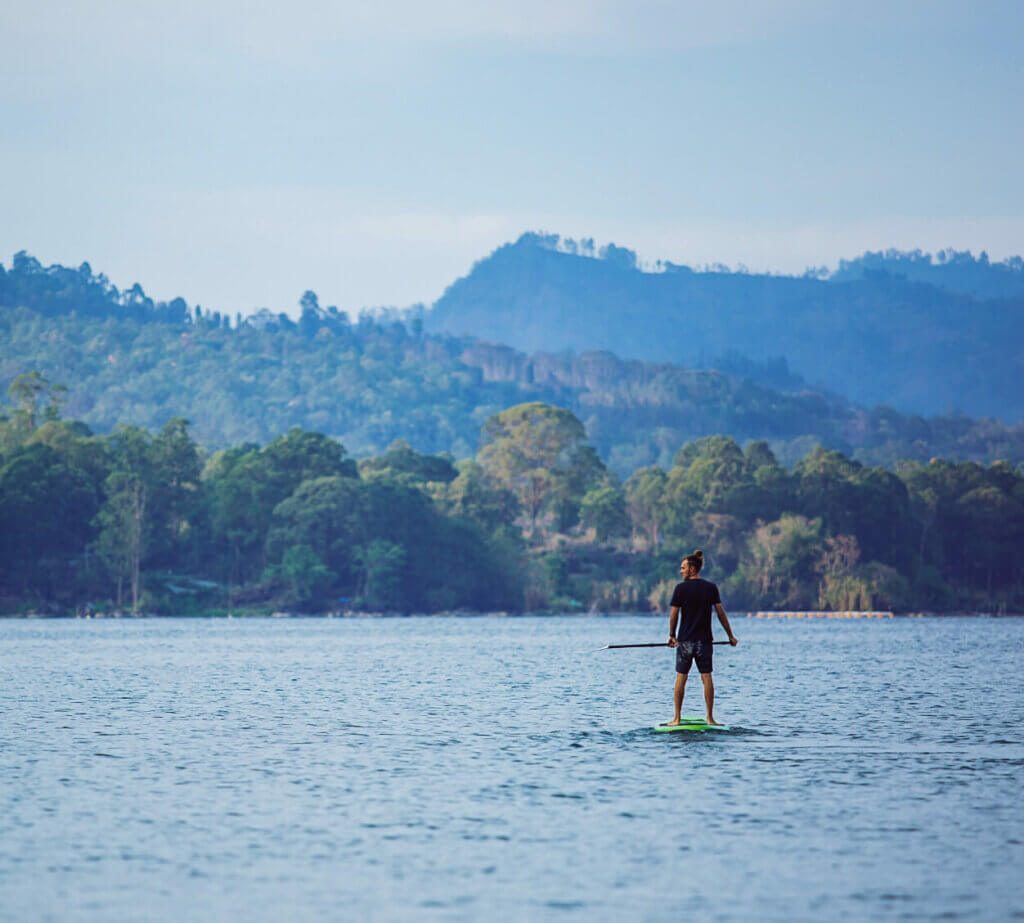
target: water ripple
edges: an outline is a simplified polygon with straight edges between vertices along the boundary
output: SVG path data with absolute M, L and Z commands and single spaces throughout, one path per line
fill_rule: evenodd
M 717 711 L 734 729 L 728 733 L 654 734 L 649 726 L 670 716 L 673 659 L 662 650 L 580 653 L 582 632 L 599 644 L 661 635 L 660 618 L 532 619 L 0 622 L 0 920 L 105 921 L 212 919 L 534 920 L 678 920 L 685 912 L 717 920 L 1024 919 L 1016 872 L 1024 859 L 1024 620 L 986 620 L 987 648 L 963 642 L 978 629 L 967 619 L 803 624 L 739 620 L 742 646 L 716 657 Z M 688 686 L 685 712 L 700 714 L 699 685 Z

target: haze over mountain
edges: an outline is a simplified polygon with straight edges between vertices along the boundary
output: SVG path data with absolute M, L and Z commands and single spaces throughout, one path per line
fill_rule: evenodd
M 596 252 L 591 241 L 576 242 L 551 235 L 527 234 L 493 252 L 446 291 L 425 317 L 426 329 L 505 343 L 526 352 L 607 349 L 623 357 L 705 368 L 737 364 L 751 373 L 765 365 L 791 373 L 794 387 L 807 383 L 866 405 L 888 405 L 905 412 L 936 414 L 955 411 L 1016 421 L 1024 418 L 1024 262 L 1018 257 L 993 265 L 986 256 L 943 251 L 936 258 L 920 253 L 870 253 L 842 264 L 834 274 L 818 269 L 799 277 L 755 274 L 715 267 L 698 270 L 669 263 L 641 268 L 633 251 L 611 245 Z

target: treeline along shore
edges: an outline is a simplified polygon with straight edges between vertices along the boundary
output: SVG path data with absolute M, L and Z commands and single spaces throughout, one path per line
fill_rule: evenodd
M 1008 462 L 916 461 L 871 468 L 838 452 L 815 447 L 790 468 L 781 464 L 765 442 L 711 436 L 681 444 L 668 467 L 641 466 L 623 480 L 607 468 L 572 411 L 540 401 L 513 406 L 485 420 L 476 454 L 457 461 L 445 454 L 425 454 L 399 440 L 382 453 L 356 461 L 338 440 L 296 427 L 261 445 L 248 442 L 208 453 L 194 440 L 184 419 L 173 418 L 157 431 L 121 425 L 105 436 L 60 415 L 64 390 L 34 371 L 16 377 L 0 425 L 0 613 L 199 614 L 262 612 L 657 611 L 667 606 L 681 554 L 700 546 L 728 607 L 738 610 L 1024 611 L 1024 475 Z

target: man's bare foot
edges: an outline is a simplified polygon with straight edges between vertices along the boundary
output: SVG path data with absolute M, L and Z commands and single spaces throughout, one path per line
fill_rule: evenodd
M 710 726 L 716 726 L 720 724 L 720 723 L 713 719 L 715 718 L 709 716 L 706 721 L 706 724 Z
M 678 726 L 682 723 L 680 718 L 676 718 L 672 720 L 664 723 L 660 726 L 669 727 Z

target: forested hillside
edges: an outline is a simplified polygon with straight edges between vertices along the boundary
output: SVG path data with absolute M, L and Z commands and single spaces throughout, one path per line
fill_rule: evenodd
M 1024 427 L 954 416 L 925 419 L 880 407 L 870 411 L 801 385 L 782 364 L 754 367 L 733 355 L 730 374 L 661 363 L 626 361 L 608 352 L 524 354 L 506 346 L 424 331 L 421 322 L 362 318 L 354 323 L 307 291 L 298 320 L 264 311 L 242 321 L 188 306 L 181 298 L 167 304 L 152 302 L 138 285 L 123 293 L 88 268 L 45 267 L 21 254 L 10 270 L 0 271 L 0 385 L 5 387 L 19 375 L 34 370 L 67 387 L 65 412 L 103 433 L 124 422 L 156 431 L 175 415 L 189 419 L 198 442 L 211 449 L 246 442 L 266 443 L 295 425 L 339 438 L 356 457 L 380 453 L 395 439 L 405 439 L 419 451 L 469 457 L 477 450 L 481 422 L 510 405 L 539 400 L 569 408 L 584 422 L 589 438 L 610 467 L 624 477 L 645 464 L 668 465 L 680 444 L 698 437 L 725 432 L 739 441 L 766 439 L 783 462 L 793 463 L 817 443 L 872 464 L 892 465 L 900 459 L 1024 460 Z
M 595 253 L 592 245 L 529 233 L 479 262 L 467 276 L 455 282 L 425 317 L 428 330 L 500 341 L 525 351 L 608 349 L 623 357 L 710 369 L 740 357 L 755 375 L 758 365 L 785 362 L 797 378 L 863 405 L 887 405 L 904 412 L 939 414 L 957 411 L 1015 422 L 1024 418 L 1024 393 L 1018 384 L 1024 376 L 1024 263 L 1018 258 L 997 264 L 965 254 L 942 254 L 938 261 L 922 254 L 877 253 L 843 264 L 837 273 L 812 272 L 803 277 L 747 274 L 720 267 L 698 271 L 666 262 L 644 272 L 631 251 L 612 246 Z
M 814 449 L 789 471 L 762 441 L 741 448 L 732 438 L 712 437 L 678 446 L 669 466 L 640 468 L 623 483 L 607 470 L 571 411 L 537 402 L 512 407 L 484 421 L 477 456 L 457 463 L 398 444 L 357 464 L 341 443 L 319 433 L 294 429 L 261 445 L 245 442 L 209 454 L 193 440 L 186 422 L 174 417 L 156 432 L 123 425 L 104 437 L 59 416 L 62 391 L 37 373 L 13 382 L 10 410 L 0 427 L 0 614 L 34 610 L 42 613 L 344 611 L 540 610 L 665 611 L 681 555 L 700 545 L 730 608 L 858 609 L 1020 611 L 1024 606 L 1024 476 L 1005 463 L 909 463 L 893 471 L 864 466 L 838 453 Z

